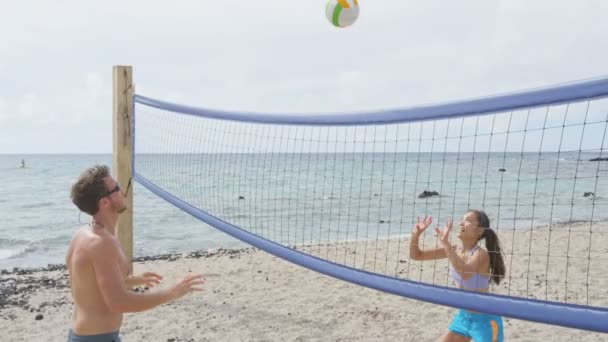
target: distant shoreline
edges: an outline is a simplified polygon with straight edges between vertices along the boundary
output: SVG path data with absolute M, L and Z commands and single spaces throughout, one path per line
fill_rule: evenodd
M 181 258 L 196 259 L 228 254 L 233 255 L 260 250 L 255 247 L 227 248 L 222 247 L 178 252 L 154 254 L 134 257 L 133 262 L 143 262 L 163 260 L 170 262 L 177 260 Z M 46 266 L 30 266 L 20 267 L 0 268 L 0 275 L 22 274 L 27 274 L 50 271 L 65 270 L 65 263 L 51 263 Z M 559 230 L 561 228 L 584 225 L 588 225 L 589 221 L 577 220 L 566 221 L 552 225 L 553 229 Z M 304 249 L 318 246 L 318 244 L 306 242 L 302 244 L 285 246 L 285 247 L 306 250 Z M 499 233 L 503 234 L 513 231 L 525 232 L 530 230 L 528 226 L 519 228 L 508 228 L 498 229 Z M 365 239 L 358 240 L 338 241 L 329 243 L 330 246 L 355 243 L 365 243 Z M 383 237 L 378 240 L 392 240 L 409 239 L 410 234 L 408 229 L 406 234 L 392 236 L 388 239 Z M 534 227 L 534 231 L 539 231 L 549 229 L 549 224 L 540 224 Z M 594 225 L 603 225 L 608 224 L 608 218 L 593 221 Z M 368 239 L 367 242 L 377 241 L 375 239 Z M 327 243 L 321 243 L 322 246 Z
M 222 248 L 184 252 L 168 253 L 146 256 L 141 256 L 133 258 L 133 263 L 143 263 L 151 261 L 157 261 L 161 260 L 169 262 L 177 261 L 182 258 L 194 259 L 206 258 L 223 255 L 237 255 L 258 250 L 257 248 L 251 247 L 247 247 L 245 248 L 236 248 L 232 249 L 228 248 Z M 48 264 L 47 266 L 39 267 L 14 267 L 11 269 L 0 269 L 0 275 L 27 275 L 42 272 L 61 271 L 66 270 L 66 265 L 62 263 L 57 264 Z

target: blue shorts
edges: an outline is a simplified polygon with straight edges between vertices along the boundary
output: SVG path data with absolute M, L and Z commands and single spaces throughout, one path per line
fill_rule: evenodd
M 448 329 L 450 331 L 468 338 L 472 338 L 476 342 L 502 342 L 504 337 L 503 334 L 503 326 L 502 319 L 500 316 L 481 313 L 474 313 L 463 310 L 459 310 L 454 316 Z
M 122 342 L 118 331 L 110 333 L 99 334 L 93 335 L 76 335 L 70 328 L 69 332 L 67 342 Z

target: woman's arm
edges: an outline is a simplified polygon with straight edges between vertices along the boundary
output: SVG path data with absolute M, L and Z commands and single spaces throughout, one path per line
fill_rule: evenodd
M 450 247 L 443 247 L 451 264 L 453 268 L 463 279 L 467 279 L 471 277 L 474 273 L 479 273 L 479 267 L 482 263 L 484 259 L 484 253 L 487 259 L 487 254 L 483 250 L 479 249 L 474 253 L 472 257 L 465 261 L 458 253 L 456 253 L 455 249 Z
M 442 248 L 454 270 L 464 279 L 470 278 L 473 274 L 478 272 L 480 266 L 484 260 L 488 258 L 487 252 L 479 249 L 472 256 L 466 260 L 457 253 L 455 248 L 453 248 L 449 240 L 449 233 L 452 227 L 452 221 L 450 218 L 442 231 L 437 228 L 434 228 L 440 237 L 440 241 L 442 245 Z
M 419 216 L 417 222 L 412 231 L 410 243 L 410 258 L 414 260 L 434 260 L 448 257 L 443 247 L 425 250 L 421 250 L 419 246 L 419 240 L 420 236 L 423 232 L 432 222 L 432 217 L 426 217 L 421 221 Z

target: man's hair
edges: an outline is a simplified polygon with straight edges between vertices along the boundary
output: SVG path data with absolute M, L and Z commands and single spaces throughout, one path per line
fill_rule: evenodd
M 77 180 L 71 187 L 71 200 L 80 210 L 92 216 L 99 210 L 98 205 L 99 200 L 107 190 L 105 186 L 104 178 L 110 176 L 109 168 L 105 165 L 95 165 L 95 166 L 88 168 L 82 172 Z

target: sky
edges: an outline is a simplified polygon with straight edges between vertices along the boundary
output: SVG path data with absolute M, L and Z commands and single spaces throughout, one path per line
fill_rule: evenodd
M 0 14 L 0 153 L 112 153 L 112 66 L 132 65 L 137 93 L 154 98 L 213 109 L 277 113 L 313 113 L 348 112 L 412 106 L 485 96 L 604 76 L 608 76 L 608 2 L 604 0 L 573 1 L 557 0 L 458 1 L 360 0 L 360 17 L 354 25 L 345 29 L 334 28 L 325 18 L 325 0 L 289 1 L 279 0 L 231 1 L 182 0 L 173 2 L 152 0 L 60 1 L 6 1 Z

